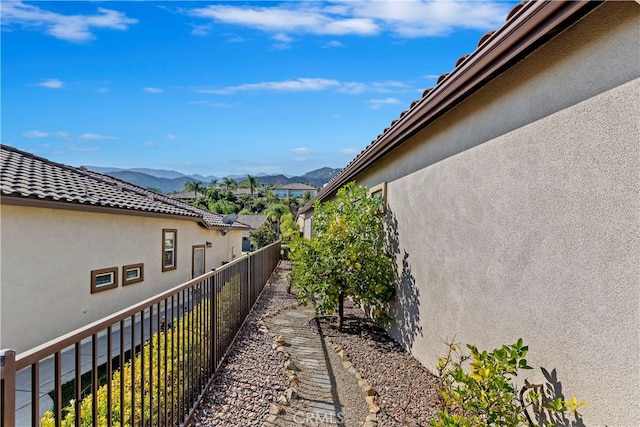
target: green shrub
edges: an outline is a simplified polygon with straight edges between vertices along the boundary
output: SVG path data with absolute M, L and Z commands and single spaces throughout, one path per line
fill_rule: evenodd
M 438 360 L 438 367 L 441 383 L 441 394 L 445 407 L 438 412 L 439 418 L 430 422 L 433 427 L 461 427 L 482 426 L 511 427 L 524 426 L 534 424 L 527 413 L 529 407 L 562 413 L 569 411 L 577 412 L 578 407 L 586 406 L 586 402 L 579 402 L 575 397 L 567 402 L 560 397 L 541 408 L 542 397 L 539 386 L 531 386 L 525 381 L 525 386 L 518 397 L 518 390 L 513 382 L 519 371 L 532 369 L 525 358 L 529 347 L 523 345 L 523 340 L 519 339 L 515 344 L 495 349 L 491 352 L 479 351 L 474 345 L 467 345 L 471 355 L 462 355 L 454 343 L 449 344 L 448 354 Z M 469 373 L 462 367 L 469 360 Z
M 177 417 L 183 395 L 189 401 L 191 395 L 200 391 L 190 388 L 190 383 L 200 383 L 192 379 L 202 376 L 201 366 L 206 366 L 208 361 L 205 357 L 213 357 L 204 351 L 204 338 L 209 331 L 202 329 L 208 325 L 198 321 L 210 311 L 210 301 L 204 300 L 181 318 L 173 320 L 172 327 L 164 331 L 156 332 L 143 346 L 141 350 L 144 354 L 144 367 L 140 353 L 112 374 L 111 387 L 111 414 L 112 424 L 119 424 L 123 420 L 125 426 L 140 426 L 143 414 L 146 422 L 151 425 L 164 424 L 165 407 L 169 419 L 167 423 L 177 425 L 180 421 Z M 97 426 L 107 426 L 108 389 L 106 384 L 97 388 Z M 80 403 L 81 427 L 92 427 L 92 405 L 93 395 L 89 394 Z M 75 426 L 76 406 L 73 399 L 62 411 L 61 427 Z M 55 427 L 55 414 L 47 410 L 41 419 L 41 427 Z M 123 405 L 124 413 L 120 412 L 121 383 L 124 383 L 124 398 Z M 135 394 L 136 403 L 133 412 L 131 405 L 132 390 Z M 132 368 L 135 372 L 135 384 L 131 382 Z M 146 382 L 141 383 L 143 369 Z M 150 372 L 151 357 L 154 364 Z M 142 395 L 144 399 L 144 405 L 140 404 Z M 158 346 L 160 357 L 158 361 Z

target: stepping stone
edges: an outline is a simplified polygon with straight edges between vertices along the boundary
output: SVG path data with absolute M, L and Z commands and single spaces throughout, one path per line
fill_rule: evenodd
M 320 353 L 318 352 L 320 351 L 314 348 L 304 346 L 300 346 L 295 349 L 295 351 L 298 353 L 304 355 L 308 355 Z
M 285 319 L 276 318 L 272 320 L 272 323 L 279 325 L 290 325 L 290 321 L 286 319 Z
M 288 311 L 286 314 L 289 316 L 300 318 L 309 317 L 307 313 L 308 313 L 308 310 L 305 314 L 305 312 L 293 311 Z M 312 311 L 311 313 L 313 313 Z
M 314 369 L 318 367 L 318 361 L 314 359 L 304 358 L 306 359 L 301 359 L 297 364 L 303 368 Z
M 329 390 L 332 388 L 330 379 L 328 375 L 311 375 L 311 380 L 318 386 Z
M 303 344 L 307 343 L 309 340 L 309 338 L 303 337 L 293 337 L 288 341 L 292 344 L 297 344 L 295 345 Z

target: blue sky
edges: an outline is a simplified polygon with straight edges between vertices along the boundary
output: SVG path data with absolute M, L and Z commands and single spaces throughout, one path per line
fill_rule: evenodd
M 177 170 L 183 173 L 219 176 L 255 174 L 300 174 L 325 166 L 341 169 L 428 88 L 434 86 L 438 75 L 452 70 L 458 57 L 473 51 L 483 33 L 499 28 L 515 2 L 493 1 L 452 2 L 411 0 L 379 1 L 286 2 L 126 1 L 15 2 L 2 0 L 2 70 L 2 142 L 64 164 Z

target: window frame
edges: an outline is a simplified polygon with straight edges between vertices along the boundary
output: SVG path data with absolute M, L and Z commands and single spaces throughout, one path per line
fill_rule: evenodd
M 162 232 L 162 259 L 161 257 L 162 272 L 171 271 L 177 269 L 177 229 L 163 229 Z M 166 248 L 166 235 L 169 233 L 173 233 L 173 248 L 169 250 Z M 166 261 L 166 253 L 171 250 L 173 253 L 173 265 L 167 266 Z
M 137 283 L 144 281 L 144 263 L 138 263 L 136 264 L 124 265 L 122 268 L 122 285 L 125 286 Z M 132 279 L 127 279 L 127 270 L 139 269 L 139 277 Z
M 97 269 L 91 271 L 91 292 L 92 294 L 116 288 L 118 287 L 118 267 L 109 267 L 111 268 Z M 107 274 L 112 274 L 113 279 L 112 283 L 108 284 L 100 285 L 97 284 L 98 277 Z
M 381 215 L 386 213 L 387 209 L 387 185 L 386 181 L 371 187 L 369 190 L 369 196 L 373 198 L 378 194 L 381 194 L 381 201 L 382 205 L 378 208 L 377 214 Z

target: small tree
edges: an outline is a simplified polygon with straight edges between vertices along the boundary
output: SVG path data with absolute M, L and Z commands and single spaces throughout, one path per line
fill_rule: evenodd
M 271 224 L 266 220 L 258 229 L 250 231 L 249 236 L 251 242 L 255 249 L 259 249 L 272 243 L 276 241 L 277 239 L 275 232 Z
M 351 297 L 356 303 L 360 303 L 372 309 L 379 320 L 388 319 L 384 313 L 385 305 L 395 299 L 395 290 L 392 258 L 386 251 L 383 242 L 383 217 L 379 215 L 379 200 L 368 196 L 366 188 L 349 183 L 338 191 L 336 199 L 322 204 L 315 202 L 312 227 L 312 239 L 308 240 L 298 237 L 292 242 L 290 256 L 293 262 L 292 274 L 299 298 L 304 304 L 311 302 L 315 307 L 317 314 L 331 314 L 338 308 L 338 327 L 341 328 L 344 314 L 344 297 Z
M 199 191 L 203 189 L 202 183 L 198 181 L 189 181 L 184 184 L 185 191 L 193 191 L 194 193 L 194 200 L 197 200 L 199 196 Z
M 251 196 L 253 196 L 255 190 L 258 184 L 257 176 L 247 175 L 247 181 L 250 191 Z
M 271 222 L 275 224 L 276 235 L 280 235 L 280 218 L 285 214 L 290 212 L 289 207 L 286 205 L 278 203 L 279 204 L 273 204 L 268 206 L 263 213 L 268 217 Z
M 223 184 L 225 188 L 225 191 L 229 191 L 234 189 L 237 188 L 237 182 L 232 178 L 225 177 L 224 179 L 223 177 Z

